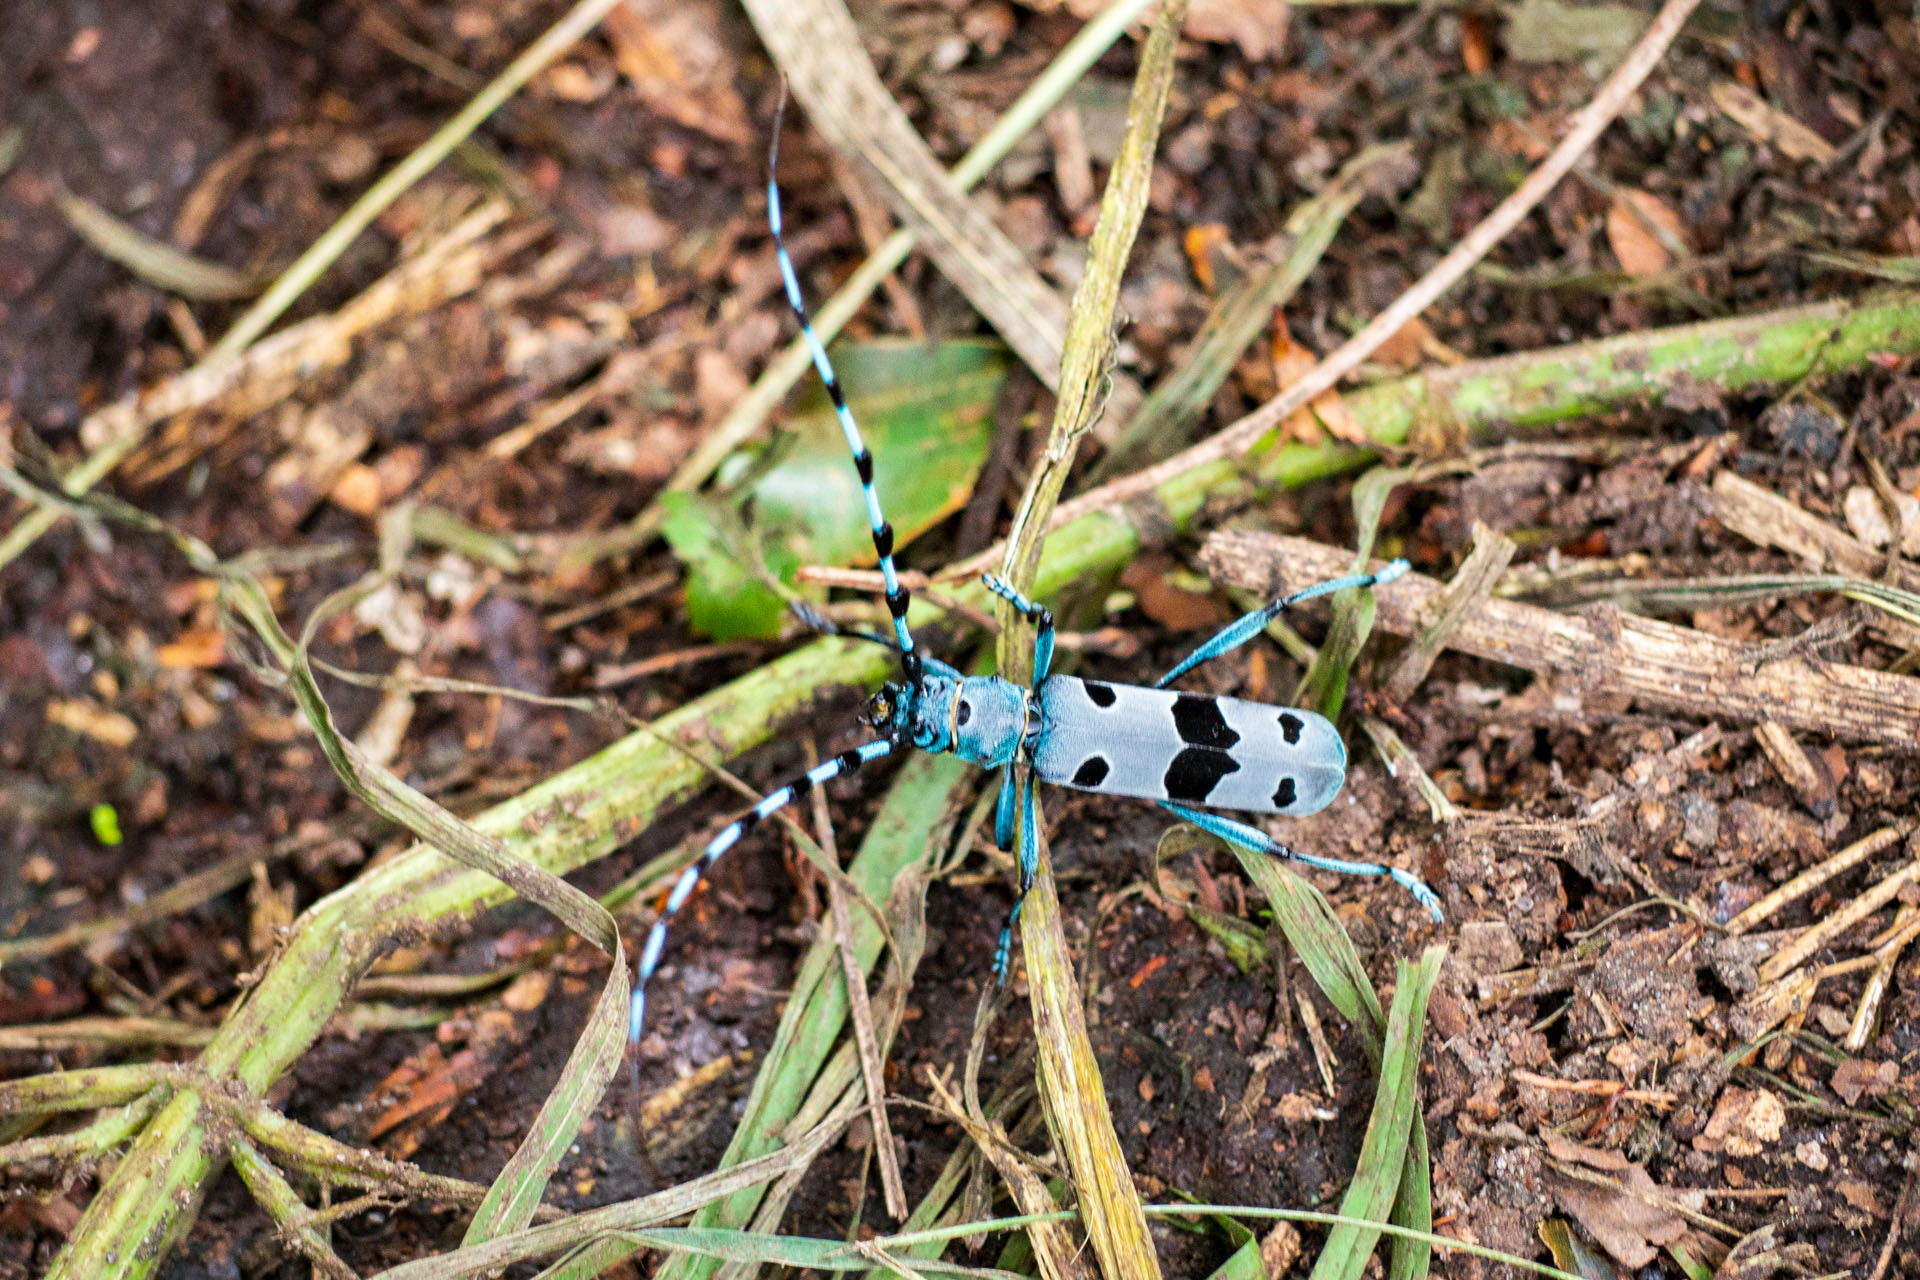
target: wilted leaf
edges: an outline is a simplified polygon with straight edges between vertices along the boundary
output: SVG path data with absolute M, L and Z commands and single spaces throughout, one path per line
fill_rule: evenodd
M 1703 1131 L 1692 1140 L 1697 1151 L 1712 1153 L 1723 1151 L 1730 1156 L 1745 1157 L 1756 1155 L 1780 1138 L 1786 1116 L 1784 1105 L 1777 1096 L 1765 1089 L 1751 1090 L 1729 1087 L 1722 1095 Z
M 1553 1170 L 1552 1185 L 1556 1201 L 1612 1256 L 1631 1267 L 1642 1267 L 1653 1261 L 1660 1247 L 1680 1239 L 1688 1233 L 1685 1218 L 1674 1208 L 1668 1208 L 1660 1201 L 1677 1201 L 1686 1194 L 1661 1187 L 1639 1165 L 1614 1152 L 1585 1147 L 1551 1133 L 1546 1138 L 1547 1151 L 1558 1163 L 1596 1171 L 1601 1177 L 1581 1176 L 1573 1168 Z
M 1678 239 L 1684 240 L 1682 221 L 1678 215 L 1649 192 L 1626 188 L 1620 192 L 1607 213 L 1606 231 L 1610 247 L 1628 275 L 1638 277 L 1657 274 L 1672 264 L 1672 253 L 1654 232 L 1653 227 L 1663 228 Z

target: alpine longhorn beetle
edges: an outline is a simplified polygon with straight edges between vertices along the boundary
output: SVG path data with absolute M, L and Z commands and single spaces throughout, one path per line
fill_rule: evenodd
M 769 794 L 716 836 L 676 882 L 642 949 L 630 1004 L 629 1047 L 637 1049 L 644 1021 L 646 989 L 662 955 L 668 927 L 712 864 L 759 823 L 817 786 L 910 746 L 1002 770 L 994 827 L 999 849 L 1014 850 L 1016 804 L 1019 815 L 1019 892 L 996 946 L 993 969 L 1000 983 L 1007 977 L 1012 934 L 1037 871 L 1032 777 L 1074 789 L 1149 799 L 1188 822 L 1234 844 L 1327 871 L 1392 878 L 1440 921 L 1439 899 L 1425 883 L 1401 868 L 1298 853 L 1247 823 L 1187 806 L 1202 804 L 1236 811 L 1301 816 L 1323 809 L 1344 782 L 1347 753 L 1335 726 L 1314 712 L 1166 688 L 1177 677 L 1254 639 L 1284 608 L 1341 590 L 1388 583 L 1407 571 L 1407 561 L 1395 560 L 1376 572 L 1340 577 L 1279 598 L 1230 624 L 1147 688 L 1049 673 L 1054 643 L 1053 615 L 992 574 L 982 576 L 985 586 L 1037 624 L 1031 686 L 994 676 L 970 677 L 917 648 L 906 619 L 910 599 L 893 563 L 894 536 L 874 485 L 874 463 L 811 321 L 784 241 L 777 176 L 779 124 L 776 120 L 767 187 L 769 225 L 787 298 L 839 421 L 862 487 L 901 664 L 901 679 L 886 683 L 869 701 L 863 720 L 883 736 L 830 758 Z

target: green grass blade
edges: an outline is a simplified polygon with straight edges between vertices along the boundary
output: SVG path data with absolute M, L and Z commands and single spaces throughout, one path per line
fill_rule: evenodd
M 1329 633 L 1296 693 L 1296 704 L 1336 720 L 1343 703 L 1351 668 L 1370 634 L 1376 614 L 1371 589 L 1348 589 L 1334 595 Z M 1385 503 L 1393 488 L 1412 475 L 1412 468 L 1374 467 L 1356 482 L 1352 495 L 1357 527 L 1357 550 L 1351 572 L 1364 572 L 1371 557 Z
M 722 1169 L 774 1149 L 840 1037 L 848 1013 L 848 997 L 835 941 L 823 934 L 802 962 L 788 1006 L 721 1165 Z M 847 874 L 872 899 L 889 902 L 895 879 L 914 870 L 931 850 L 944 846 L 953 823 L 955 794 L 974 772 L 951 756 L 914 755 L 908 759 Z M 750 1187 L 704 1209 L 693 1225 L 703 1228 L 740 1228 L 751 1220 L 765 1189 Z M 880 955 L 881 935 L 874 922 L 862 913 L 853 914 L 853 949 L 864 969 L 870 969 Z M 716 1263 L 711 1258 L 677 1257 L 660 1270 L 661 1280 L 690 1280 L 711 1275 Z
M 1394 999 L 1388 1015 L 1376 1101 L 1354 1177 L 1341 1206 L 1341 1216 L 1373 1223 L 1387 1219 L 1407 1173 L 1406 1159 L 1410 1129 L 1418 1118 L 1418 1074 L 1427 1002 L 1445 953 L 1443 947 L 1433 946 L 1416 963 L 1400 962 Z M 1348 1222 L 1332 1229 L 1312 1273 L 1312 1280 L 1358 1280 L 1380 1236 L 1378 1229 Z
M 1386 1020 L 1354 945 L 1321 892 L 1275 858 L 1224 841 L 1268 902 L 1281 929 L 1308 972 L 1329 1002 L 1369 1040 L 1369 1053 L 1375 1053 Z

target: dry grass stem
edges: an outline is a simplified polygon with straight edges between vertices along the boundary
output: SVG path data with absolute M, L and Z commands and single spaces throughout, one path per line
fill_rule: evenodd
M 1731 471 L 1724 470 L 1715 475 L 1712 486 L 1714 516 L 1731 529 L 1759 545 L 1775 547 L 1799 558 L 1815 569 L 1832 569 L 1866 579 L 1878 579 L 1887 567 L 1887 557 L 1783 497 Z M 1920 592 L 1920 568 L 1903 562 L 1895 567 L 1894 584 Z
M 1920 879 L 1920 859 L 1916 859 L 1879 882 L 1844 906 L 1827 915 L 1798 935 L 1759 967 L 1759 977 L 1766 982 L 1774 981 L 1806 960 L 1833 940 L 1892 901 L 1904 887 Z
M 1832 879 L 1908 836 L 1920 825 L 1920 819 L 1878 829 L 1782 884 L 1744 910 L 1726 925 L 1727 933 L 1737 935 L 1750 931 L 1788 904 L 1814 891 Z
M 909 1212 L 887 1112 L 883 1064 L 866 983 L 866 973 L 854 946 L 852 919 L 846 891 L 839 879 L 829 879 L 827 887 L 835 937 L 849 996 L 849 1017 L 855 1034 L 876 1155 L 880 1167 L 885 1198 L 889 1213 L 896 1222 L 904 1220 Z M 827 860 L 837 865 L 839 857 L 824 791 L 816 787 L 811 790 L 810 803 L 816 838 Z M 809 737 L 806 752 L 809 769 L 818 764 L 818 751 Z
M 1920 932 L 1920 911 L 1910 906 L 1902 906 L 1889 936 L 1875 941 L 1876 964 L 1861 993 L 1841 1048 L 1854 1055 L 1863 1052 L 1871 1040 L 1883 1001 L 1892 984 L 1894 969 L 1905 949 Z

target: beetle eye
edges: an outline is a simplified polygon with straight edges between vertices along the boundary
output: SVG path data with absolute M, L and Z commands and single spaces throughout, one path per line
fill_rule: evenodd
M 963 726 L 969 723 L 972 709 L 969 701 L 962 699 L 957 703 L 955 721 L 956 725 Z

